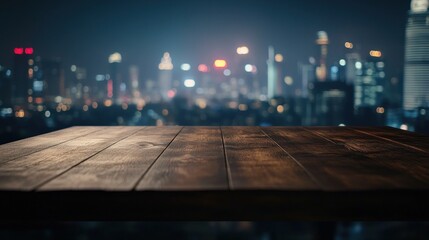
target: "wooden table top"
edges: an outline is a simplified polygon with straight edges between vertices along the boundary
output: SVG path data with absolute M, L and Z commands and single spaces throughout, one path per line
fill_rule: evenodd
M 429 219 L 429 137 L 386 127 L 192 127 L 74 127 L 6 144 L 0 146 L 0 205 L 1 219 L 41 219 L 50 220 L 123 219 L 215 219 L 354 220 L 367 219 L 384 220 Z

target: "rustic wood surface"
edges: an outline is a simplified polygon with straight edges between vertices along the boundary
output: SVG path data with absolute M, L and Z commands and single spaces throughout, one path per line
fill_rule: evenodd
M 388 127 L 170 127 L 74 127 L 6 144 L 0 146 L 0 202 L 1 220 L 40 219 L 44 220 L 139 219 L 209 219 L 357 220 L 390 220 L 429 219 L 429 137 Z

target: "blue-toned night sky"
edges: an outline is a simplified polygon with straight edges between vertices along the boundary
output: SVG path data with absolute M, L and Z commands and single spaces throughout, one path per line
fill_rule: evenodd
M 330 40 L 328 63 L 332 63 L 343 56 L 344 41 L 352 41 L 363 55 L 374 49 L 381 49 L 386 60 L 388 77 L 402 76 L 403 66 L 405 27 L 410 0 L 391 1 L 381 0 L 335 0 L 323 1 L 317 0 L 205 1 L 86 1 L 82 0 L 68 1 L 37 1 L 9 0 L 1 3 L 0 12 L 1 33 L 0 42 L 0 65 L 12 65 L 13 47 L 30 46 L 35 47 L 35 53 L 45 58 L 60 57 L 66 66 L 72 64 L 87 67 L 90 75 L 106 70 L 108 55 L 116 51 L 122 54 L 124 64 L 135 64 L 141 67 L 142 78 L 155 78 L 158 64 L 163 52 L 170 51 L 174 64 L 189 62 L 193 65 L 204 62 L 209 63 L 218 56 L 228 58 L 235 53 L 235 48 L 243 44 L 249 46 L 251 54 L 259 66 L 266 66 L 267 50 L 268 45 L 272 45 L 285 56 L 286 67 L 291 75 L 296 75 L 298 61 L 305 62 L 309 57 L 318 54 L 314 44 L 317 30 L 327 30 Z

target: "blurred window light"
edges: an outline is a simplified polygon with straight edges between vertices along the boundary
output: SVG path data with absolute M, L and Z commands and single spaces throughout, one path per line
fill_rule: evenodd
M 377 107 L 376 112 L 379 114 L 384 114 L 385 111 L 384 107 Z
M 14 54 L 19 55 L 23 54 L 24 53 L 24 49 L 22 48 L 14 48 Z
M 338 73 L 339 69 L 337 66 L 333 66 L 332 65 L 331 70 L 333 73 Z
M 241 47 L 238 47 L 236 51 L 237 53 L 237 54 L 241 55 L 245 55 L 249 53 L 249 51 L 248 47 L 244 46 L 239 46 Z
M 345 42 L 345 47 L 348 49 L 353 49 L 354 45 L 353 47 L 353 43 L 349 42 Z
M 104 81 L 105 79 L 105 75 L 99 74 L 97 76 L 96 74 L 95 80 L 98 81 Z
M 405 130 L 407 131 L 408 129 L 408 125 L 406 124 L 402 124 L 400 127 L 400 129 Z
M 173 90 L 169 90 L 167 93 L 167 95 L 169 98 L 173 98 L 176 94 L 177 93 Z
M 355 68 L 358 69 L 362 69 L 362 63 L 360 62 L 356 62 L 355 64 Z
M 225 68 L 227 67 L 227 63 L 226 60 L 222 59 L 218 59 L 214 61 L 214 67 L 219 68 Z
M 371 50 L 369 54 L 370 54 L 370 56 L 378 58 L 382 56 L 382 55 L 381 51 L 373 50 Z
M 32 66 L 33 64 L 34 66 L 34 60 L 33 59 L 29 59 L 28 61 L 28 65 Z
M 290 86 L 291 85 L 293 84 L 293 78 L 290 76 L 286 76 L 284 79 L 285 84 Z
M 120 53 L 116 52 L 112 54 L 111 54 L 108 59 L 108 62 L 111 63 L 120 63 L 122 61 L 122 57 Z
M 34 50 L 33 48 L 25 48 L 24 52 L 25 50 L 25 54 L 29 55 L 33 54 Z
M 208 66 L 204 64 L 199 64 L 198 67 L 198 71 L 205 73 L 209 71 Z
M 9 68 L 6 72 L 6 76 L 9 77 L 12 75 L 11 69 L 10 71 Z
M 339 63 L 341 67 L 342 66 L 345 66 L 346 64 L 346 60 L 344 59 L 340 59 Z
M 231 74 L 231 70 L 229 69 L 225 69 L 223 72 L 224 75 L 226 76 L 230 76 Z
M 279 113 L 283 113 L 284 111 L 284 106 L 282 105 L 278 105 L 277 108 L 277 112 Z
M 184 82 L 184 86 L 188 88 L 191 88 L 195 86 L 195 80 L 191 79 L 186 79 Z
M 181 70 L 185 71 L 189 71 L 191 69 L 191 65 L 187 63 L 185 63 L 181 65 Z
M 253 68 L 254 67 L 250 64 L 246 64 L 245 67 L 245 71 L 248 72 L 252 72 Z
M 77 68 L 77 66 L 75 65 L 71 65 L 70 69 L 72 72 L 76 72 Z
M 283 55 L 278 53 L 279 54 L 276 54 L 274 58 L 276 62 L 282 62 L 284 60 Z
M 173 70 L 174 67 L 172 63 L 172 60 L 169 53 L 167 52 L 166 51 L 163 55 L 163 58 L 162 56 L 161 61 L 158 67 L 160 71 L 161 70 Z
M 310 65 L 311 64 L 315 64 L 316 63 L 316 59 L 314 57 L 310 57 L 309 60 Z

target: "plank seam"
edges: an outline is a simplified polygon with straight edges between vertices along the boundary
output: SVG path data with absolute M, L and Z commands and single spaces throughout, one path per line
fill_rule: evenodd
M 415 150 L 425 153 L 429 153 L 428 152 L 424 150 L 414 146 L 403 143 L 387 138 L 374 134 L 364 131 L 352 128 L 346 128 L 360 133 L 361 133 L 374 137 L 387 141 L 393 143 Z
M 273 142 L 294 161 L 297 165 L 303 169 L 303 170 L 315 184 L 319 186 L 320 188 L 325 189 L 323 185 L 305 168 L 299 161 L 288 152 L 281 146 L 270 136 L 264 131 L 262 127 L 259 127 L 260 131 L 261 131 Z
M 80 135 L 65 141 L 61 142 L 58 143 L 41 149 L 36 150 L 36 151 L 23 155 L 13 158 L 3 162 L 0 162 L 0 166 L 4 164 L 22 157 L 25 157 L 39 152 L 47 149 L 53 147 L 57 146 L 61 144 L 66 143 L 70 141 L 74 140 L 78 138 L 83 137 L 96 132 L 101 131 L 106 128 L 100 128 L 102 129 L 95 130 L 90 132 L 83 135 Z M 60 131 L 62 130 L 57 130 Z
M 132 191 L 136 191 L 136 189 L 140 183 L 147 174 L 157 161 L 162 154 L 166 151 L 171 144 L 182 131 L 184 128 L 183 126 L 178 132 L 168 144 L 162 151 L 149 166 L 138 179 L 132 188 Z
M 222 143 L 223 147 L 224 158 L 226 170 L 227 176 L 228 187 L 230 190 L 233 189 L 233 184 L 231 176 L 231 172 L 227 155 L 226 150 L 224 136 L 223 132 L 222 127 L 219 127 L 221 134 Z
M 142 130 L 146 128 L 147 127 L 142 127 L 144 128 L 139 129 L 136 131 L 123 137 L 102 149 L 87 157 L 75 164 L 71 166 L 62 172 L 50 178 L 35 186 L 32 191 L 35 191 L 39 189 L 44 185 L 45 185 L 51 181 L 63 175 L 68 172 L 72 169 L 91 158 L 96 155 L 100 153 L 113 145 L 131 136 L 136 134 Z

